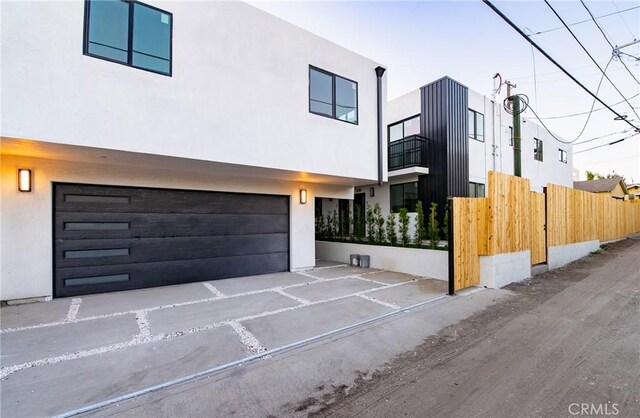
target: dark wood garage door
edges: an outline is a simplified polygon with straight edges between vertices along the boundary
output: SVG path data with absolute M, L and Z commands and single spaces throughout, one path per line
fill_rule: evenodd
M 54 184 L 54 296 L 60 297 L 158 286 L 276 272 L 287 271 L 289 266 L 289 196 L 258 195 L 231 193 L 69 184 Z

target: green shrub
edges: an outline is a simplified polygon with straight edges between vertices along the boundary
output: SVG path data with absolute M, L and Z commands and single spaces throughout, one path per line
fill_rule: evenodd
M 416 227 L 414 235 L 414 243 L 417 247 L 421 247 L 426 237 L 425 222 L 423 207 L 422 202 L 418 201 L 416 205 Z
M 362 208 L 360 205 L 354 205 L 354 234 L 355 240 L 360 240 L 364 238 L 365 233 L 365 229 L 364 220 L 361 212 Z
M 325 223 L 324 216 L 320 215 L 316 217 L 315 229 L 316 233 L 316 238 L 322 239 L 327 238 L 326 224 Z
M 443 221 L 443 225 L 442 229 L 444 240 L 448 242 L 449 240 L 449 204 L 448 202 L 445 206 L 445 213 Z
M 375 243 L 380 244 L 384 243 L 385 234 L 384 225 L 385 221 L 382 215 L 381 206 L 377 203 L 375 203 L 373 210 L 375 229 Z
M 436 249 L 438 244 L 440 240 L 439 225 L 437 218 L 437 203 L 432 202 L 430 211 L 428 229 L 428 236 L 430 243 L 430 248 Z
M 368 204 L 367 203 L 366 212 L 366 221 L 367 237 L 368 241 L 370 244 L 374 242 L 375 236 L 375 222 L 373 208 Z
M 395 214 L 390 212 L 387 218 L 386 231 L 386 238 L 388 242 L 392 245 L 396 245 L 397 243 L 397 238 L 396 225 Z
M 399 211 L 399 219 L 400 241 L 402 246 L 406 246 L 410 243 L 409 234 L 409 223 L 410 219 L 408 215 L 408 210 L 405 208 L 401 208 Z

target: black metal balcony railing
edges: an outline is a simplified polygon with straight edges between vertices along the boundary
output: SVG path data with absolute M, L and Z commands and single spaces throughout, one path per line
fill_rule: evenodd
M 388 151 L 388 170 L 390 171 L 410 167 L 427 167 L 427 138 L 422 137 L 417 135 L 413 135 L 390 143 Z

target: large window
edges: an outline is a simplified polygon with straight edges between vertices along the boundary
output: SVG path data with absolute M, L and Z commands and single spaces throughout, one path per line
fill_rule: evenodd
M 469 182 L 469 197 L 485 197 L 485 185 L 480 183 Z
M 414 135 L 420 135 L 420 115 L 417 115 L 408 119 L 392 124 L 388 126 L 389 131 L 388 132 L 389 142 L 393 142 Z
M 87 0 L 86 5 L 84 53 L 91 56 L 166 75 L 171 75 L 172 14 L 136 1 L 114 0 Z
M 534 154 L 534 159 L 538 161 L 543 161 L 543 141 L 539 139 L 535 138 L 534 139 L 535 143 Z
M 415 212 L 418 199 L 418 182 L 413 182 L 409 183 L 399 184 L 390 186 L 391 204 L 391 212 L 397 213 L 401 208 L 405 208 L 410 212 Z
M 484 142 L 484 115 L 470 109 L 468 111 L 468 119 L 469 138 Z
M 314 67 L 310 67 L 309 74 L 309 112 L 333 118 L 354 124 L 358 124 L 358 111 L 357 107 L 358 101 L 358 86 L 356 82 L 347 79 Z
M 561 149 L 559 149 L 559 161 L 566 164 L 567 162 L 567 153 L 565 150 Z

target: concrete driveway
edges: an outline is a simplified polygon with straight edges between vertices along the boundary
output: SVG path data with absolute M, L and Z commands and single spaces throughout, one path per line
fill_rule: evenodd
M 446 282 L 380 270 L 356 268 L 320 260 L 316 269 L 302 273 L 282 273 L 54 300 L 50 302 L 1 308 L 1 416 L 41 416 L 58 414 L 207 369 L 318 335 L 441 296 L 446 292 Z

